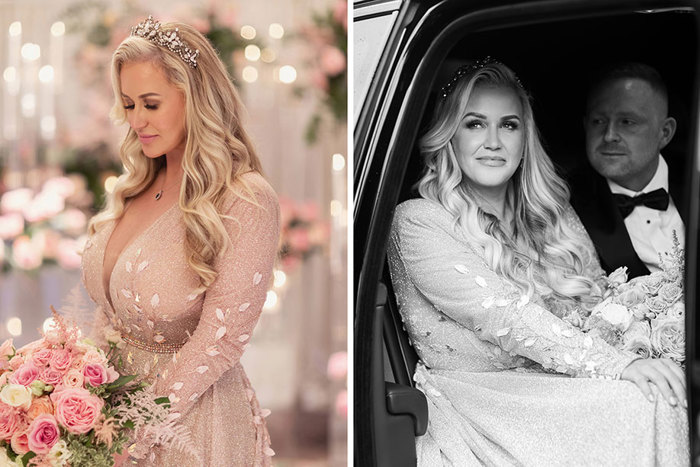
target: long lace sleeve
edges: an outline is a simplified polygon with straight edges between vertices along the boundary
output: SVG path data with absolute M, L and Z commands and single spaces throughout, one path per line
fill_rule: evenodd
M 491 270 L 461 234 L 456 233 L 449 215 L 442 207 L 424 200 L 401 204 L 395 214 L 391 240 L 394 256 L 400 259 L 405 278 L 438 310 L 472 331 L 482 340 L 495 345 L 504 351 L 524 356 L 550 369 L 578 377 L 596 377 L 617 378 L 622 370 L 635 358 L 633 354 L 617 350 L 598 337 L 590 336 L 566 323 L 544 308 L 532 302 Z
M 276 195 L 268 185 L 255 187 L 257 206 L 241 198 L 236 199 L 225 214 L 233 219 L 223 219 L 232 242 L 224 257 L 218 259 L 214 266 L 219 276 L 206 292 L 201 317 L 197 327 L 189 340 L 162 372 L 155 386 L 156 393 L 170 396 L 173 411 L 184 415 L 198 398 L 202 394 L 227 371 L 238 363 L 262 310 L 271 277 L 279 240 L 279 207 Z

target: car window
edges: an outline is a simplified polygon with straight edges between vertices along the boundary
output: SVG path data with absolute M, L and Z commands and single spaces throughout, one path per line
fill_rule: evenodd
M 362 103 L 366 95 L 392 28 L 398 16 L 398 10 L 402 1 L 391 1 L 389 2 L 355 2 L 354 19 L 354 37 L 353 44 L 355 49 L 353 73 L 354 85 L 353 106 L 355 118 L 359 115 Z

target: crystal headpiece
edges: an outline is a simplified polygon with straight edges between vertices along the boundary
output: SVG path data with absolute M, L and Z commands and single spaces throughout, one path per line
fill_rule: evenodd
M 131 29 L 131 36 L 138 36 L 144 38 L 153 42 L 160 46 L 164 47 L 180 56 L 182 60 L 191 67 L 196 68 L 198 64 L 196 60 L 199 54 L 199 50 L 192 50 L 180 37 L 178 33 L 179 29 L 177 28 L 173 31 L 164 31 L 160 29 L 161 22 L 154 20 L 150 14 L 147 19 Z
M 494 59 L 487 55 L 485 58 L 477 60 L 469 64 L 459 67 L 455 72 L 452 78 L 441 90 L 441 97 L 444 99 L 452 92 L 456 83 L 464 76 L 474 72 L 491 64 L 495 64 L 504 65 L 499 61 Z M 515 79 L 519 87 L 523 87 L 519 78 L 515 75 Z

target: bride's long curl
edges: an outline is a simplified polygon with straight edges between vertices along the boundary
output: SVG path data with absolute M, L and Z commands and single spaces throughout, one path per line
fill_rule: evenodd
M 577 236 L 563 220 L 569 201 L 569 192 L 566 184 L 556 173 L 553 164 L 543 148 L 534 120 L 530 98 L 510 69 L 499 63 L 491 63 L 458 80 L 450 94 L 438 102 L 430 128 L 421 139 L 420 147 L 426 168 L 417 186 L 422 197 L 440 203 L 453 215 L 456 226 L 462 229 L 473 246 L 482 251 L 488 266 L 529 297 L 536 293 L 574 302 L 588 308 L 600 300 L 601 289 L 583 274 L 588 261 L 593 260 L 579 254 L 580 246 L 573 240 Z M 496 216 L 481 209 L 477 202 L 479 195 L 473 189 L 461 169 L 451 141 L 466 114 L 466 107 L 472 92 L 480 86 L 506 87 L 514 90 L 523 108 L 524 145 L 522 165 L 516 170 L 507 188 L 506 203 L 513 212 L 512 235 L 508 233 Z
M 192 68 L 179 57 L 148 40 L 135 36 L 126 38 L 113 54 L 111 72 L 115 102 L 110 115 L 118 123 L 125 123 L 126 117 L 120 85 L 120 72 L 125 64 L 149 62 L 159 67 L 169 82 L 180 90 L 185 97 L 185 114 L 186 144 L 182 161 L 183 179 L 180 186 L 178 202 L 186 229 L 185 248 L 188 265 L 199 275 L 201 286 L 199 292 L 206 290 L 218 276 L 212 263 L 232 245 L 222 220 L 225 196 L 228 191 L 257 205 L 253 192 L 239 176 L 251 170 L 262 174 L 262 167 L 251 140 L 241 123 L 241 114 L 244 108 L 223 64 L 206 38 L 189 25 L 178 23 L 161 23 L 161 29 L 167 31 L 179 28 L 178 35 L 193 49 L 200 49 L 196 68 Z M 89 226 L 90 235 L 100 230 L 106 223 L 123 215 L 126 201 L 145 191 L 154 181 L 159 171 L 165 164 L 165 155 L 152 159 L 144 155 L 136 132 L 130 127 L 120 147 L 120 158 L 125 170 L 108 200 L 106 208 L 92 219 Z

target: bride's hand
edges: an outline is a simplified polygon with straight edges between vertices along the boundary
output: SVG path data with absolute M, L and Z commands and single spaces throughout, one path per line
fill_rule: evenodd
M 630 363 L 622 372 L 620 378 L 635 383 L 650 401 L 654 401 L 654 397 L 649 383 L 653 383 L 657 388 L 667 402 L 675 407 L 680 400 L 683 407 L 687 408 L 685 375 L 683 371 L 676 363 L 669 359 L 637 359 Z

